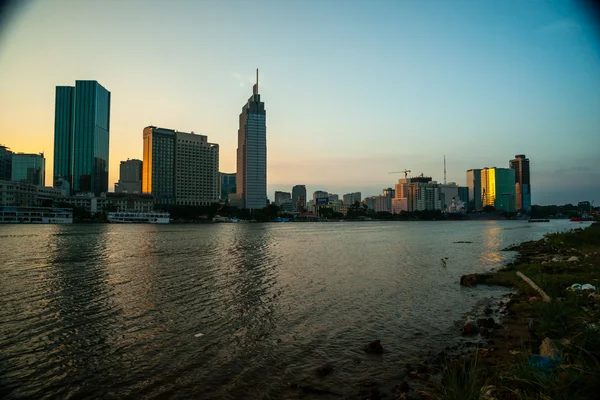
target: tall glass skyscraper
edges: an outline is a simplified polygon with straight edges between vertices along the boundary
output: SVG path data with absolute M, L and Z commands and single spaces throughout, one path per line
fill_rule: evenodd
M 267 157 L 266 134 L 266 114 L 264 103 L 260 101 L 260 96 L 258 92 L 258 69 L 257 72 L 257 81 L 253 88 L 253 94 L 243 108 L 239 118 L 238 142 L 237 155 L 236 192 L 233 204 L 249 209 L 261 209 L 267 206 Z
M 7 146 L 0 145 L 0 180 L 10 181 L 12 178 L 12 167 L 13 153 Z
M 55 129 L 54 162 L 54 181 L 60 176 L 69 181 L 73 192 L 93 192 L 97 195 L 108 190 L 109 139 L 110 123 L 110 93 L 96 81 L 76 81 L 75 87 L 68 87 L 60 86 L 56 88 Z

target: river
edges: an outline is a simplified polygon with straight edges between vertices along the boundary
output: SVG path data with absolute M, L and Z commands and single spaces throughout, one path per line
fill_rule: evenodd
M 395 380 L 404 363 L 437 351 L 456 340 L 455 322 L 483 300 L 500 297 L 507 289 L 483 287 L 471 289 L 458 286 L 460 275 L 499 268 L 515 255 L 501 250 L 508 245 L 541 238 L 544 233 L 566 229 L 576 224 L 562 220 L 540 223 L 516 221 L 381 222 L 164 225 L 0 225 L 0 398 L 160 398 L 253 399 L 301 397 L 290 383 L 314 386 L 353 398 L 361 382 Z M 382 357 L 364 354 L 363 345 L 380 338 L 386 352 Z M 333 373 L 321 379 L 314 370 L 327 362 L 334 366 Z M 440 259 L 448 257 L 445 268 Z

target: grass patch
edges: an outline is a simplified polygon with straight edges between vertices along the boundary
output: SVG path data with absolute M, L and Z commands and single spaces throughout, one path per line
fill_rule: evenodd
M 453 400 L 479 400 L 481 397 L 481 388 L 487 384 L 487 380 L 484 374 L 485 370 L 479 364 L 478 356 L 470 358 L 462 358 L 459 360 L 449 361 L 444 369 L 441 382 L 435 389 L 434 396 L 436 399 Z

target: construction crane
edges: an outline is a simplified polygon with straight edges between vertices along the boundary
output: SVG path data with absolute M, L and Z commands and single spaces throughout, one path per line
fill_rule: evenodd
M 402 171 L 390 172 L 388 173 L 391 174 L 404 173 L 404 177 L 405 179 L 407 178 L 407 174 L 411 172 L 411 170 L 406 169 Z

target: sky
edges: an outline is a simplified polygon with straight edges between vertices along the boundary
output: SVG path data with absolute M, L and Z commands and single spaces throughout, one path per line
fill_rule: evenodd
M 465 185 L 467 168 L 506 167 L 515 154 L 526 154 L 530 160 L 533 204 L 561 204 L 600 199 L 600 24 L 581 3 L 562 1 L 315 1 L 183 1 L 179 0 L 33 1 L 20 2 L 0 23 L 0 143 L 18 152 L 45 152 L 47 185 L 52 183 L 55 86 L 74 85 L 75 80 L 96 80 L 111 92 L 111 114 L 109 179 L 111 189 L 118 178 L 119 161 L 142 157 L 142 130 L 148 124 L 207 135 L 210 142 L 220 144 L 220 171 L 235 172 L 238 121 L 240 110 L 250 96 L 256 68 L 260 69 L 260 94 L 267 110 L 268 196 L 272 200 L 274 190 L 291 191 L 292 185 L 306 184 L 309 193 L 320 188 L 339 195 L 360 190 L 364 196 L 380 194 L 383 188 L 392 187 L 402 175 L 388 172 L 410 169 L 413 175 L 423 173 L 443 182 L 443 156 L 447 158 L 447 181 Z

